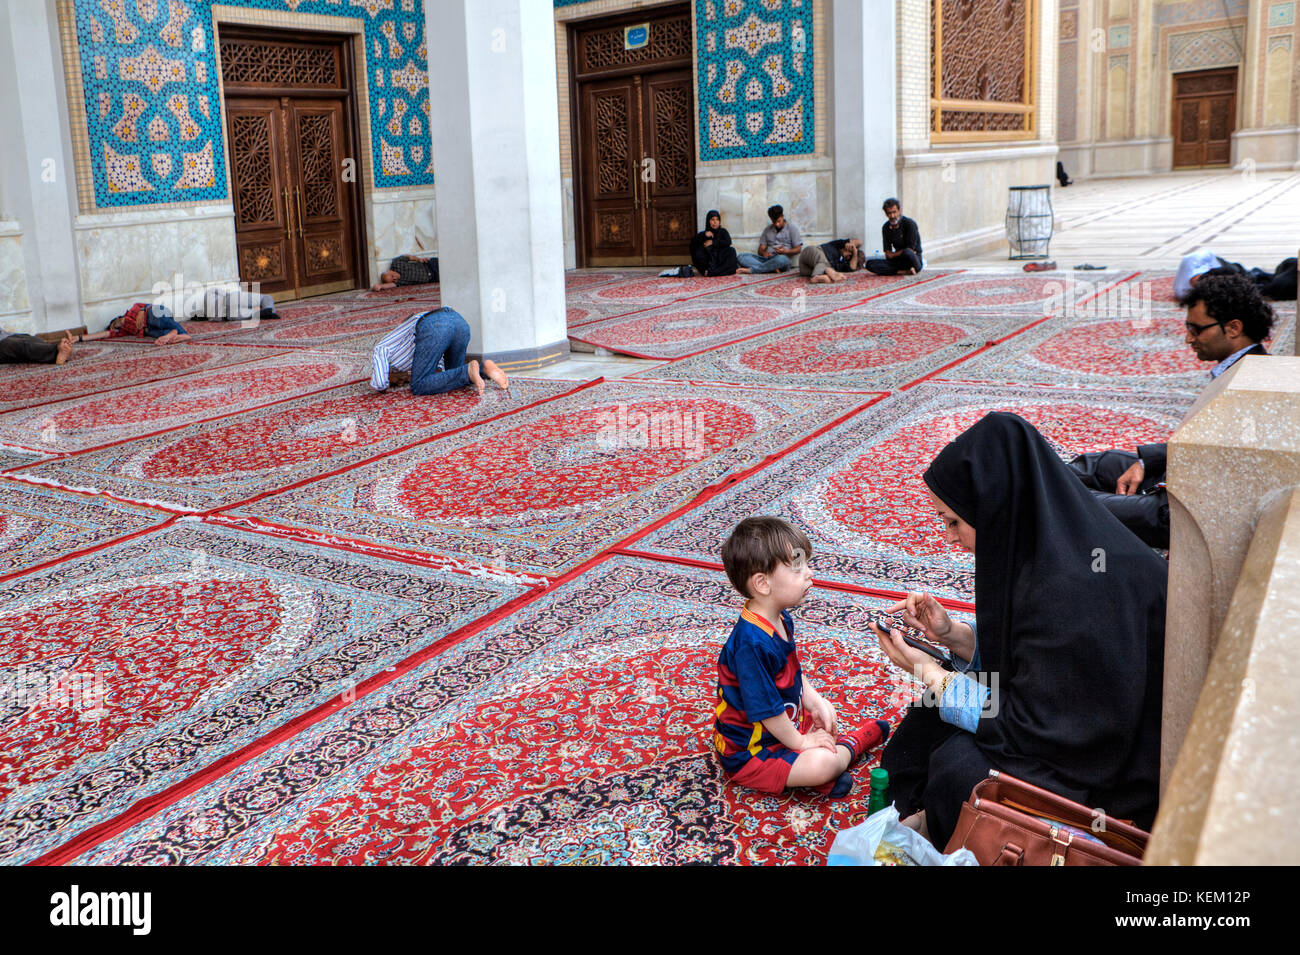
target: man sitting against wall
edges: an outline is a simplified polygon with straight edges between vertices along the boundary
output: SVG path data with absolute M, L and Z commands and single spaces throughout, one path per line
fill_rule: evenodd
M 881 259 L 869 259 L 865 265 L 866 270 L 878 275 L 917 274 L 924 268 L 919 228 L 914 220 L 901 214 L 901 206 L 897 198 L 890 197 L 884 201 L 882 208 L 888 218 L 882 227 L 882 247 L 885 257 Z
M 739 264 L 738 273 L 764 273 L 789 270 L 803 249 L 801 233 L 798 227 L 786 220 L 782 206 L 778 204 L 770 207 L 767 212 L 772 223 L 761 232 L 757 255 L 750 253 L 740 253 L 737 257 Z

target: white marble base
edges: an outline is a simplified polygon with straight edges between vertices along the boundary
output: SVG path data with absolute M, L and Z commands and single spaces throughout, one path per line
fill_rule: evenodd
M 372 272 L 368 284 L 375 283 L 394 257 L 404 254 L 423 256 L 437 255 L 437 240 L 435 191 L 433 187 L 408 189 L 386 189 L 373 191 L 367 199 L 369 222 L 369 261 Z
M 30 333 L 36 331 L 29 301 L 21 226 L 16 222 L 0 219 L 0 327 L 7 331 Z
M 174 290 L 237 283 L 239 279 L 236 257 L 233 207 L 226 203 L 151 211 L 103 213 L 79 216 L 75 220 L 76 246 L 82 291 L 82 320 L 89 330 L 99 330 L 133 303 L 150 300 Z

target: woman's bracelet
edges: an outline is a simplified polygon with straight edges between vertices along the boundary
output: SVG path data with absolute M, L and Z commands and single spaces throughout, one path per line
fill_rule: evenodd
M 958 675 L 953 671 L 948 671 L 941 682 L 940 689 L 936 699 L 941 702 L 945 695 L 949 685 L 953 678 Z

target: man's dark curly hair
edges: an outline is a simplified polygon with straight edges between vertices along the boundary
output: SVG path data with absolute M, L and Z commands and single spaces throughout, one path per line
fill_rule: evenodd
M 1194 284 L 1178 301 L 1181 306 L 1188 309 L 1198 303 L 1204 303 L 1206 314 L 1221 326 L 1234 319 L 1241 320 L 1244 335 L 1253 341 L 1260 342 L 1267 338 L 1275 321 L 1274 309 L 1263 300 L 1253 282 L 1241 275 L 1212 276 L 1207 274 Z

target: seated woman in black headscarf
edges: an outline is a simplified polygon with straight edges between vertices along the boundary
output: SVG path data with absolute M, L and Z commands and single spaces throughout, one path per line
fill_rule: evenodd
M 716 210 L 710 210 L 706 217 L 705 229 L 695 235 L 691 242 L 690 249 L 693 265 L 699 273 L 708 276 L 728 276 L 736 273 L 738 266 L 737 255 L 732 245 L 729 233 L 726 229 L 721 227 L 720 213 Z
M 944 849 L 973 786 L 994 768 L 1149 830 L 1157 807 L 1167 564 L 1095 500 L 1032 425 L 1014 414 L 990 413 L 944 448 L 923 476 L 949 541 L 975 553 L 976 626 L 954 621 L 932 595 L 911 592 L 892 609 L 933 641 L 951 648 L 955 673 L 903 641 L 898 630 L 880 636 L 881 647 L 895 664 L 922 678 L 940 706 L 913 705 L 883 752 L 881 766 L 890 772 L 890 795 L 903 818 Z

